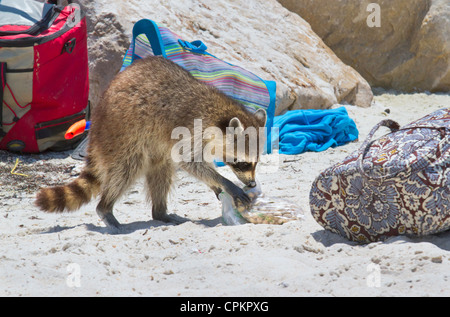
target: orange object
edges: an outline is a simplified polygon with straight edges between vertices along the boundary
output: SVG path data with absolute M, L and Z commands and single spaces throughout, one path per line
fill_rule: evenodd
M 86 122 L 86 120 L 84 119 L 75 123 L 66 131 L 65 138 L 66 139 L 68 140 L 73 138 L 78 135 L 82 134 L 83 132 L 89 128 L 89 123 L 91 122 Z

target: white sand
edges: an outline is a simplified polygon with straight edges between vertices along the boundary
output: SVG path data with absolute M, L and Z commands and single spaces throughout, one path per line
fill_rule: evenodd
M 142 183 L 137 184 L 115 207 L 115 216 L 126 226 L 123 234 L 111 235 L 95 214 L 96 200 L 77 212 L 58 215 L 41 213 L 33 204 L 34 191 L 18 190 L 5 182 L 5 174 L 0 177 L 0 296 L 7 296 L 249 296 L 450 296 L 450 232 L 420 239 L 399 237 L 363 246 L 357 245 L 325 230 L 313 220 L 308 207 L 310 185 L 319 173 L 357 149 L 371 128 L 385 117 L 382 110 L 390 108 L 389 118 L 396 120 L 402 125 L 440 108 L 450 106 L 450 95 L 395 95 L 387 93 L 376 97 L 370 110 L 347 106 L 350 115 L 356 122 L 361 133 L 360 141 L 320 153 L 308 153 L 296 156 L 283 156 L 277 173 L 259 174 L 259 179 L 265 192 L 273 196 L 288 199 L 300 205 L 305 212 L 305 219 L 280 226 L 248 224 L 234 227 L 221 225 L 221 205 L 210 190 L 190 176 L 180 172 L 178 184 L 172 195 L 169 207 L 172 212 L 194 220 L 177 226 L 151 220 L 150 208 L 145 202 Z M 17 170 L 42 164 L 65 164 L 76 167 L 66 169 L 56 178 L 65 180 L 79 172 L 82 163 L 61 155 L 48 154 L 38 156 L 43 162 L 23 155 Z M 2 162 L 4 170 L 11 171 L 16 155 L 13 161 Z M 220 168 L 223 174 L 235 180 L 228 168 Z

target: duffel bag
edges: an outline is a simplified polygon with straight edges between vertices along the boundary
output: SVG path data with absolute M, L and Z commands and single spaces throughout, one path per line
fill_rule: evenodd
M 384 120 L 374 127 L 360 149 L 339 163 L 322 172 L 313 183 L 310 195 L 310 205 L 312 214 L 316 221 L 325 228 L 351 240 L 366 243 L 385 239 L 389 237 L 400 235 L 422 236 L 441 232 L 450 229 L 450 108 L 437 111 L 403 127 L 393 120 Z M 374 141 L 372 139 L 376 131 L 383 126 L 390 128 L 390 133 Z

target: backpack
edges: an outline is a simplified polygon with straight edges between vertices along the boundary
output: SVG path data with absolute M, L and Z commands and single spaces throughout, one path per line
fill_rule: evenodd
M 267 132 L 266 152 L 271 154 L 271 130 L 273 123 L 275 111 L 276 91 L 276 82 L 263 80 L 256 75 L 241 67 L 226 62 L 207 52 L 207 46 L 200 40 L 188 42 L 167 28 L 147 19 L 143 19 L 135 23 L 133 30 L 133 35 L 130 46 L 125 55 L 121 71 L 130 65 L 134 60 L 154 55 L 160 55 L 176 63 L 188 71 L 197 79 L 207 84 L 215 87 L 230 97 L 240 102 L 248 109 L 253 112 L 260 108 L 267 111 L 267 120 L 266 124 Z
M 438 233 L 450 229 L 450 108 L 437 111 L 401 128 L 397 122 L 390 120 L 384 120 L 374 127 L 360 149 L 339 163 L 322 172 L 313 183 L 310 195 L 310 205 L 312 214 L 316 221 L 325 228 L 353 241 L 366 243 L 385 239 L 392 236 L 403 235 L 421 236 Z M 382 126 L 390 128 L 392 132 L 372 142 L 373 135 Z
M 88 96 L 89 90 L 86 22 L 78 4 L 63 6 L 29 0 L 1 0 L 0 6 L 0 149 L 26 153 L 38 153 L 48 149 L 57 150 L 64 150 L 72 147 L 81 140 L 83 136 L 65 141 L 64 135 L 67 129 L 74 123 L 86 117 L 88 109 Z

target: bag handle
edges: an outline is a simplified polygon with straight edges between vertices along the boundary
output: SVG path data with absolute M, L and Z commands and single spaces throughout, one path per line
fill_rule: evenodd
M 154 55 L 156 56 L 160 55 L 167 58 L 163 44 L 161 36 L 158 25 L 154 21 L 147 19 L 142 19 L 135 23 L 132 31 L 134 43 L 137 36 L 141 34 L 145 34 L 151 45 Z M 179 39 L 178 42 L 183 48 L 190 51 L 194 53 L 199 53 L 204 54 L 208 48 L 202 41 L 198 40 L 190 42 L 183 40 Z M 135 43 L 132 47 L 131 64 L 136 59 L 135 51 Z
M 141 34 L 145 34 L 151 45 L 153 52 L 155 56 L 161 55 L 166 58 L 166 54 L 162 44 L 162 39 L 157 25 L 154 21 L 147 19 L 142 19 L 135 23 L 132 31 L 133 41 L 132 51 L 131 58 L 131 62 L 134 62 L 136 56 L 135 53 L 135 38 Z
M 381 180 L 392 175 L 385 175 L 377 177 L 375 176 L 369 176 L 364 170 L 363 166 L 363 162 L 364 158 L 370 147 L 372 143 L 371 141 L 374 135 L 379 128 L 383 126 L 390 128 L 391 132 L 395 132 L 400 130 L 421 129 L 433 129 L 438 130 L 443 141 L 449 128 L 443 127 L 423 126 L 419 126 L 406 127 L 402 129 L 399 124 L 395 121 L 388 119 L 380 122 L 371 130 L 367 137 L 365 141 L 362 145 L 359 150 L 359 156 L 357 160 L 357 168 L 361 175 L 368 179 Z
M 382 127 L 386 127 L 390 129 L 392 133 L 393 132 L 400 130 L 400 125 L 395 121 L 389 119 L 383 120 L 376 125 L 372 129 L 369 133 L 366 139 L 360 148 L 358 152 L 359 152 L 359 156 L 357 160 L 357 167 L 361 175 L 367 178 L 375 178 L 370 176 L 364 171 L 363 164 L 364 158 L 370 147 L 372 142 L 372 139 L 375 133 Z M 384 177 L 381 177 L 377 179 L 381 179 Z

